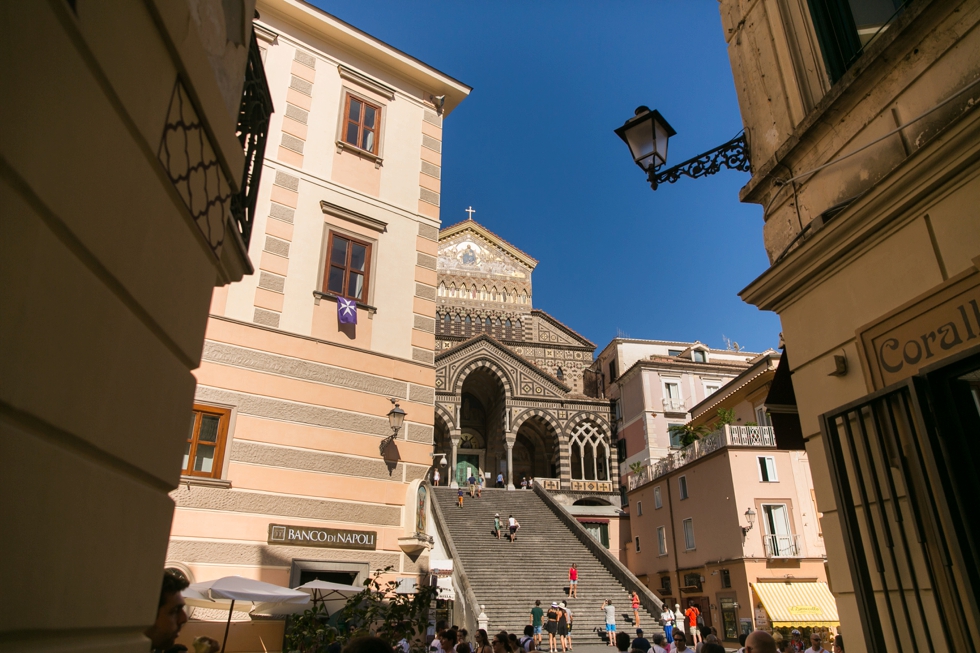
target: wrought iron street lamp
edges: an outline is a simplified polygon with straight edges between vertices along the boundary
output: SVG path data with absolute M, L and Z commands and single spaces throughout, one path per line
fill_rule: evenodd
M 681 176 L 696 178 L 717 173 L 723 167 L 744 171 L 750 171 L 747 144 L 743 133 L 724 144 L 668 169 L 661 171 L 666 164 L 668 139 L 677 133 L 657 111 L 641 105 L 635 111 L 635 115 L 614 131 L 628 146 L 635 163 L 646 172 L 652 189 L 656 190 L 660 184 L 676 182 Z
M 748 523 L 748 527 L 742 527 L 743 535 L 744 537 L 751 530 L 754 524 L 756 516 L 756 512 L 750 507 L 745 511 L 744 515 Z
M 387 415 L 393 433 L 382 440 L 379 447 L 381 455 L 383 456 L 387 447 L 397 436 L 398 432 L 402 426 L 406 415 L 406 413 L 399 405 L 395 399 L 390 399 L 394 406 Z

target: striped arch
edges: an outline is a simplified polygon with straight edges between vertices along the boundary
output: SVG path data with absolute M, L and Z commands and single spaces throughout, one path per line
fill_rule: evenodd
M 462 392 L 462 387 L 466 377 L 472 372 L 480 368 L 487 368 L 496 375 L 503 385 L 504 389 L 505 398 L 510 398 L 514 396 L 514 390 L 516 385 L 505 370 L 491 359 L 484 357 L 480 357 L 470 362 L 459 371 L 451 385 L 453 394 L 460 396 Z
M 435 404 L 435 414 L 446 424 L 447 428 L 451 431 L 456 429 L 455 418 L 454 414 L 443 405 L 437 401 Z
M 611 442 L 611 429 L 607 419 L 595 413 L 586 411 L 582 411 L 574 415 L 566 421 L 564 432 L 569 435 L 578 424 L 584 421 L 592 421 L 602 429 L 607 440 Z
M 532 417 L 539 417 L 552 426 L 560 443 L 563 439 L 563 435 L 564 431 L 560 423 L 550 412 L 538 409 L 527 409 L 516 416 L 511 426 L 512 432 L 517 432 L 523 423 Z

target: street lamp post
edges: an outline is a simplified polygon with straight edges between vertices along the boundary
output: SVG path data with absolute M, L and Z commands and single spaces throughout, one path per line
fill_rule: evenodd
M 635 163 L 646 172 L 653 191 L 662 183 L 674 183 L 682 176 L 694 178 L 715 174 L 723 167 L 743 171 L 750 171 L 747 143 L 743 133 L 720 146 L 696 156 L 674 167 L 661 171 L 666 164 L 668 139 L 677 133 L 657 111 L 641 105 L 635 111 L 635 115 L 614 131 L 628 146 Z
M 752 528 L 754 524 L 756 516 L 756 512 L 750 507 L 744 512 L 744 514 L 748 523 L 748 527 L 742 527 L 743 536 L 744 538 Z
M 387 414 L 390 426 L 392 429 L 392 434 L 384 438 L 379 445 L 380 453 L 383 457 L 387 447 L 397 436 L 398 432 L 402 426 L 406 415 L 405 411 L 401 409 L 396 399 L 390 399 L 394 407 Z

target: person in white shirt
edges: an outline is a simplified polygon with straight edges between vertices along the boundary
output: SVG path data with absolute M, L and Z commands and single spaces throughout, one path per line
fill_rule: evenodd
M 675 617 L 673 612 L 665 603 L 663 611 L 660 617 L 664 629 L 666 642 L 668 648 L 673 640 L 672 634 Z
M 810 635 L 811 648 L 807 649 L 807 653 L 830 653 L 822 647 L 822 636 L 818 633 L 815 632 Z
M 440 478 L 440 474 L 438 470 L 439 469 L 437 469 L 433 471 L 433 485 L 438 487 L 439 486 Z

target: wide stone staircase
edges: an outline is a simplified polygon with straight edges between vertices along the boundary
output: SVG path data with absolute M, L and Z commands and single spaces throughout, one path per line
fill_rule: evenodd
M 484 605 L 489 621 L 490 634 L 503 630 L 520 634 L 529 622 L 530 611 L 537 599 L 546 612 L 552 601 L 566 600 L 573 615 L 573 641 L 580 644 L 598 643 L 605 628 L 604 614 L 600 608 L 604 599 L 612 599 L 617 611 L 617 629 L 635 636 L 628 591 L 606 567 L 534 491 L 485 489 L 482 498 L 471 499 L 467 494 L 462 510 L 456 506 L 456 491 L 448 488 L 433 488 L 433 498 L 437 501 L 458 556 L 456 565 L 464 571 L 479 604 Z M 648 638 L 662 629 L 650 613 L 641 608 L 640 625 Z M 578 598 L 567 598 L 568 570 L 573 562 L 579 569 Z M 521 525 L 515 543 L 509 542 L 505 534 L 507 519 L 512 513 Z M 494 513 L 500 513 L 502 528 L 501 540 L 497 540 L 492 533 Z

